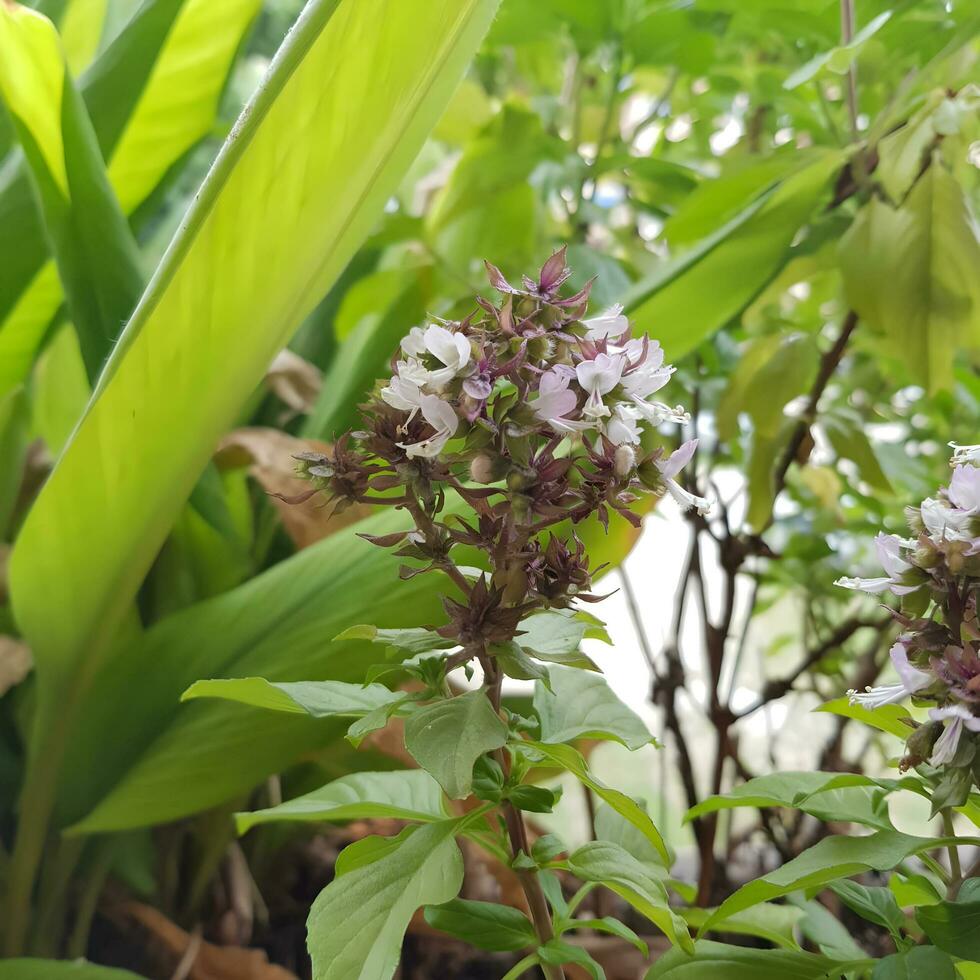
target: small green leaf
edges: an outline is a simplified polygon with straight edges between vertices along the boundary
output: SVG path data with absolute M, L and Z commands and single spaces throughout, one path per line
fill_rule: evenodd
M 539 958 L 542 963 L 557 966 L 565 964 L 574 964 L 579 967 L 595 980 L 606 980 L 606 976 L 602 968 L 585 949 L 579 946 L 575 946 L 557 939 L 553 939 L 537 950 Z
M 441 789 L 432 777 L 422 770 L 354 773 L 335 780 L 316 790 L 267 809 L 235 813 L 236 829 L 242 835 L 253 826 L 278 821 L 343 821 L 378 818 L 424 821 L 442 820 L 446 817 Z
M 813 710 L 825 712 L 857 720 L 869 726 L 897 737 L 905 741 L 914 729 L 908 725 L 903 723 L 903 719 L 910 719 L 911 717 L 907 709 L 900 705 L 888 705 L 870 710 L 858 704 L 851 705 L 847 696 L 824 703 Z
M 536 764 L 548 764 L 568 771 L 642 832 L 644 836 L 656 849 L 668 867 L 672 859 L 659 831 L 645 811 L 636 801 L 624 794 L 605 785 L 592 775 L 582 755 L 569 745 L 551 745 L 543 743 L 527 742 L 522 744 L 543 756 L 545 761 Z
M 425 920 L 431 926 L 481 949 L 512 952 L 536 945 L 537 938 L 532 925 L 525 915 L 515 908 L 487 902 L 456 899 L 437 906 L 427 906 L 424 911 Z
M 435 650 L 451 648 L 454 644 L 441 638 L 435 633 L 424 628 L 380 629 L 372 625 L 363 624 L 350 627 L 333 638 L 333 642 L 348 640 L 365 640 L 406 651 L 413 654 L 428 653 Z
M 513 788 L 506 794 L 506 798 L 520 810 L 538 813 L 551 813 L 561 797 L 560 786 L 553 790 L 543 787 L 528 785 L 521 785 Z
M 911 855 L 938 845 L 936 840 L 911 836 L 895 831 L 879 831 L 864 837 L 833 836 L 826 838 L 777 869 L 741 887 L 721 905 L 705 924 L 705 929 L 738 911 L 804 889 L 813 889 L 870 870 L 884 871 L 893 868 Z
M 651 875 L 645 867 L 630 854 L 617 845 L 606 841 L 593 841 L 576 850 L 568 859 L 569 870 L 584 881 L 599 883 L 615 892 L 659 927 L 672 943 L 693 951 L 693 945 L 684 920 L 670 908 L 666 889 L 662 881 Z
M 957 980 L 958 975 L 952 959 L 944 952 L 936 947 L 926 946 L 917 946 L 904 952 L 893 954 L 877 962 L 871 976 L 871 980 Z
M 780 949 L 754 949 L 701 940 L 694 944 L 694 955 L 690 956 L 680 950 L 671 950 L 658 960 L 646 975 L 645 980 L 791 980 L 823 980 L 843 974 L 854 968 L 866 968 L 873 962 L 867 958 L 850 961 L 806 952 Z
M 914 780 L 877 780 L 863 775 L 819 772 L 782 772 L 754 778 L 734 788 L 731 792 L 710 797 L 690 809 L 685 817 L 685 822 L 722 809 L 748 806 L 757 808 L 777 806 L 795 808 L 824 820 L 849 820 L 880 829 L 891 829 L 884 793 L 920 785 Z
M 904 916 L 892 892 L 884 886 L 871 887 L 849 880 L 841 880 L 830 884 L 830 890 L 849 908 L 863 918 L 886 928 L 896 939 L 900 938 L 904 920 Z
M 551 683 L 551 692 L 541 683 L 536 683 L 533 698 L 534 708 L 540 722 L 542 743 L 563 743 L 582 738 L 617 741 L 634 751 L 653 740 L 642 720 L 616 697 L 602 676 L 574 668 L 552 666 L 548 671 Z
M 516 640 L 519 645 L 534 656 L 547 660 L 553 657 L 568 657 L 577 652 L 586 631 L 587 624 L 577 619 L 555 612 L 542 612 L 529 617 L 521 622 Z
M 483 754 L 502 747 L 506 741 L 507 727 L 495 712 L 482 691 L 473 691 L 466 694 L 432 703 L 412 714 L 405 723 L 405 747 L 421 767 L 432 774 L 452 799 L 462 799 L 470 794 L 475 761 Z
M 591 918 L 567 920 L 561 923 L 561 933 L 579 929 L 591 930 L 616 936 L 625 940 L 635 947 L 644 956 L 649 955 L 649 949 L 646 943 L 631 929 L 619 920 L 609 917 Z
M 778 946 L 788 949 L 799 949 L 794 933 L 797 925 L 806 913 L 802 910 L 793 906 L 764 903 L 744 910 L 714 924 L 712 930 L 718 932 L 754 936 L 766 939 Z M 690 927 L 701 928 L 714 913 L 715 909 L 687 908 L 679 910 L 679 914 Z
M 195 683 L 182 694 L 182 701 L 204 698 L 217 698 L 271 710 L 310 715 L 314 717 L 348 716 L 355 717 L 404 698 L 404 694 L 375 684 L 365 686 L 337 681 L 295 682 L 271 682 L 259 677 L 202 680 Z
M 929 938 L 937 947 L 954 956 L 980 963 L 980 900 L 965 902 L 953 902 L 943 901 L 931 906 L 921 907 L 916 911 L 916 920 Z
M 663 877 L 668 870 L 660 850 L 654 846 L 643 831 L 614 808 L 604 802 L 596 807 L 595 818 L 595 835 L 597 839 L 611 842 L 621 847 L 644 865 L 649 873 L 657 877 Z
M 815 900 L 806 900 L 801 893 L 788 896 L 788 903 L 803 912 L 803 917 L 799 920 L 798 927 L 801 935 L 815 944 L 821 953 L 831 958 L 845 961 L 858 960 L 865 956 L 865 952 L 855 941 L 845 926 L 822 904 Z
M 443 904 L 456 896 L 463 881 L 463 859 L 454 838 L 460 821 L 448 820 L 419 827 L 376 860 L 347 871 L 328 885 L 315 900 L 308 919 L 308 943 L 315 980 L 350 980 L 355 977 L 389 980 L 396 968 L 405 931 L 416 910 L 424 904 Z
M 916 907 L 936 904 L 943 899 L 930 880 L 921 874 L 901 875 L 896 873 L 891 876 L 888 883 L 889 888 L 895 896 L 897 902 L 900 907 Z

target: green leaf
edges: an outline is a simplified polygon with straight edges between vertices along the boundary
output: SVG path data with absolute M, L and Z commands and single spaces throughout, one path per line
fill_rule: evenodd
M 101 966 L 81 960 L 71 962 L 29 958 L 16 958 L 0 961 L 0 980 L 144 980 L 130 971 Z
M 831 177 L 840 164 L 841 155 L 830 151 L 746 207 L 744 211 L 687 252 L 669 261 L 653 279 L 637 286 L 627 304 L 627 311 L 636 322 L 657 323 L 656 336 L 675 361 L 696 348 L 701 342 L 740 313 L 786 262 L 788 249 L 802 226 L 809 220 L 828 191 Z
M 799 949 L 795 937 L 795 928 L 806 913 L 802 910 L 793 906 L 764 903 L 734 914 L 712 926 L 711 931 L 760 937 L 786 949 Z M 715 909 L 688 908 L 679 910 L 679 914 L 690 927 L 701 928 L 713 914 Z
M 595 980 L 606 980 L 606 976 L 602 968 L 584 948 L 564 942 L 559 939 L 552 939 L 536 950 L 541 963 L 557 966 L 565 964 L 575 964 Z
M 568 869 L 583 881 L 599 883 L 612 890 L 658 926 L 673 944 L 692 951 L 693 945 L 683 919 L 669 907 L 666 888 L 660 879 L 651 875 L 645 867 L 624 849 L 609 841 L 592 841 L 577 850 L 568 857 Z
M 375 643 L 405 651 L 414 654 L 421 654 L 452 647 L 454 644 L 441 638 L 438 634 L 426 629 L 417 627 L 400 629 L 380 629 L 371 625 L 355 625 L 346 629 L 333 638 L 334 642 L 359 639 L 368 640 Z
M 30 401 L 26 389 L 20 388 L 0 396 L 0 541 L 6 540 L 8 527 L 20 493 L 24 462 L 28 448 L 29 434 Z
M 862 837 L 833 836 L 826 838 L 777 869 L 741 887 L 710 916 L 704 929 L 739 911 L 802 889 L 816 889 L 838 879 L 845 878 L 870 870 L 884 871 L 893 868 L 911 855 L 938 845 L 936 840 L 911 836 L 887 829 Z
M 38 731 L 45 733 L 34 754 L 45 759 L 44 771 L 30 777 L 32 797 L 47 798 L 35 786 L 54 779 L 79 706 L 146 572 L 219 437 L 233 424 L 273 357 L 335 279 L 382 212 L 383 206 L 458 82 L 495 10 L 495 0 L 383 0 L 368 7 L 353 0 L 313 0 L 284 44 L 273 67 L 219 156 L 118 344 L 88 408 L 26 520 L 10 561 L 11 592 L 17 619 L 34 652 L 38 667 Z M 57 616 L 42 594 L 60 596 Z
M 335 780 L 316 790 L 267 809 L 235 814 L 237 833 L 243 834 L 256 825 L 279 821 L 345 821 L 362 819 L 385 818 L 428 822 L 446 818 L 441 789 L 429 774 L 421 770 L 404 771 L 353 773 Z
M 521 622 L 516 640 L 521 647 L 533 656 L 546 660 L 554 658 L 568 658 L 577 653 L 587 629 L 586 623 L 573 617 L 556 612 L 543 612 L 530 616 Z
M 980 264 L 980 241 L 961 186 L 936 157 L 898 209 L 874 197 L 867 202 L 840 243 L 840 259 L 847 300 L 860 317 L 884 335 L 889 348 L 931 392 L 952 387 L 954 359 L 959 351 L 980 349 L 980 279 L 973 273 Z
M 976 901 L 956 902 L 942 901 L 934 905 L 921 907 L 916 910 L 916 920 L 931 941 L 938 947 L 951 955 L 980 963 L 980 900 Z
M 850 909 L 866 920 L 885 927 L 896 939 L 900 938 L 904 922 L 904 916 L 892 892 L 884 886 L 871 887 L 849 880 L 841 880 L 830 884 L 830 889 Z
M 94 383 L 121 326 L 129 317 L 144 287 L 138 250 L 106 174 L 95 132 L 70 74 L 54 25 L 40 14 L 15 4 L 0 7 L 0 40 L 6 55 L 0 66 L 0 91 L 14 120 L 38 196 L 46 227 L 77 332 L 89 379 Z
M 915 781 L 879 780 L 857 774 L 812 772 L 782 772 L 754 778 L 734 788 L 731 792 L 710 797 L 690 809 L 685 817 L 685 822 L 719 810 L 747 806 L 756 808 L 778 806 L 798 809 L 824 820 L 847 820 L 882 829 L 891 829 L 886 802 L 881 790 L 888 792 L 918 785 Z
M 619 920 L 609 917 L 600 918 L 581 918 L 563 921 L 559 924 L 561 933 L 579 929 L 590 930 L 616 936 L 627 941 L 632 945 L 644 956 L 649 956 L 649 949 L 646 942 L 641 939 L 635 932 Z
M 450 820 L 422 826 L 377 860 L 349 871 L 329 884 L 315 900 L 308 921 L 308 946 L 313 965 L 313 980 L 350 980 L 355 977 L 389 980 L 397 968 L 403 936 L 416 909 L 423 905 L 445 903 L 456 896 L 463 881 L 463 861 L 454 837 L 460 821 Z
M 885 10 L 875 17 L 856 33 L 850 42 L 817 55 L 786 78 L 782 86 L 788 90 L 794 89 L 813 79 L 825 69 L 837 74 L 845 74 L 868 40 L 892 17 L 893 11 Z
M 925 946 L 917 946 L 907 951 L 890 955 L 877 962 L 871 976 L 871 980 L 957 980 L 958 975 L 952 959 L 945 953 L 935 947 Z
M 502 747 L 506 743 L 507 727 L 494 710 L 483 691 L 479 690 L 430 704 L 411 714 L 405 724 L 405 747 L 422 768 L 431 773 L 452 799 L 464 799 L 471 791 L 474 764 L 482 754 Z
M 854 940 L 845 926 L 822 904 L 815 900 L 806 900 L 802 894 L 788 896 L 788 902 L 804 913 L 798 924 L 800 933 L 818 947 L 819 951 L 826 956 L 844 961 L 861 959 L 866 953 Z
M 871 960 L 846 961 L 806 952 L 780 949 L 754 949 L 701 940 L 694 943 L 694 955 L 690 956 L 680 950 L 671 950 L 658 960 L 646 975 L 645 980 L 744 980 L 822 980 L 842 974 L 854 967 L 867 967 Z
M 426 922 L 434 928 L 451 935 L 480 949 L 499 951 L 517 951 L 537 944 L 537 938 L 531 923 L 523 913 L 513 907 L 480 901 L 455 899 L 445 904 L 425 907 L 424 914 Z
M 540 722 L 541 741 L 547 743 L 565 743 L 580 738 L 617 741 L 633 751 L 648 744 L 653 740 L 642 720 L 616 697 L 602 676 L 575 668 L 552 666 L 548 671 L 551 687 L 550 691 L 541 681 L 535 684 L 533 699 L 534 709 Z
M 594 826 L 596 838 L 616 844 L 628 852 L 644 866 L 650 874 L 661 878 L 666 874 L 670 862 L 665 864 L 663 856 L 658 848 L 653 845 L 644 832 L 610 805 L 603 803 L 596 807 Z
M 78 83 L 108 168 L 110 181 L 125 213 L 131 216 L 199 140 L 210 132 L 225 82 L 243 36 L 259 8 L 261 0 L 149 0 L 143 4 Z M 0 282 L 0 391 L 26 377 L 35 351 L 63 299 L 54 264 L 49 261 L 43 227 L 33 199 L 23 160 L 12 164 L 0 186 L 0 264 L 7 272 Z
M 921 874 L 902 875 L 895 873 L 889 879 L 888 886 L 894 895 L 899 906 L 904 908 L 935 904 L 943 899 L 930 880 Z
M 839 455 L 851 460 L 857 465 L 860 477 L 874 489 L 888 493 L 894 492 L 890 482 L 882 469 L 871 443 L 864 431 L 861 423 L 843 419 L 838 416 L 823 415 L 821 425 L 835 451 Z
M 874 709 L 867 709 L 858 704 L 851 704 L 846 696 L 819 705 L 815 710 L 857 720 L 869 726 L 900 738 L 904 742 L 914 729 L 903 722 L 903 719 L 912 719 L 906 708 L 900 705 L 887 705 Z
M 554 766 L 568 771 L 632 824 L 639 829 L 644 836 L 656 849 L 665 866 L 669 866 L 671 859 L 669 852 L 659 831 L 645 811 L 637 802 L 626 795 L 605 785 L 592 775 L 583 756 L 571 746 L 528 742 L 522 744 L 544 757 L 544 761 L 535 764 Z
M 318 718 L 335 716 L 358 717 L 378 708 L 403 699 L 404 694 L 377 684 L 363 685 L 334 681 L 275 683 L 259 677 L 203 680 L 195 682 L 181 697 L 182 701 L 204 698 L 216 698 L 276 711 L 305 714 Z

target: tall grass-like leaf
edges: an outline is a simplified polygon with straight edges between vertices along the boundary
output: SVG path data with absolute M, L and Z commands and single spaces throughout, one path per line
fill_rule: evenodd
M 139 298 L 143 283 L 138 250 L 116 198 L 108 182 L 95 133 L 71 75 L 54 24 L 38 13 L 17 4 L 0 8 L 0 44 L 5 54 L 0 66 L 0 93 L 9 109 L 25 153 L 51 245 L 79 337 L 82 354 L 90 379 L 95 379 L 117 335 Z
M 77 83 L 109 171 L 110 182 L 127 216 L 137 209 L 184 156 L 210 131 L 224 85 L 243 36 L 258 11 L 261 0 L 148 0 Z M 25 378 L 46 329 L 63 301 L 63 292 L 45 238 L 23 155 L 14 151 L 0 164 L 0 263 L 5 271 L 0 283 L 0 393 Z M 76 0 L 65 10 L 65 18 L 73 18 L 80 1 Z M 65 40 L 70 65 L 73 53 Z
M 14 856 L 12 904 L 26 903 L 66 742 L 70 737 L 78 702 L 105 658 L 107 648 L 151 561 L 222 432 L 229 428 L 271 360 L 346 265 L 443 109 L 491 20 L 497 0 L 396 0 L 367 4 L 349 0 L 311 0 L 271 66 L 269 73 L 229 138 L 128 325 L 85 414 L 26 521 L 11 559 L 10 578 L 15 614 L 36 655 L 39 695 L 32 763 L 22 803 L 24 833 Z M 7 949 L 18 949 L 26 916 L 24 910 L 9 923 Z

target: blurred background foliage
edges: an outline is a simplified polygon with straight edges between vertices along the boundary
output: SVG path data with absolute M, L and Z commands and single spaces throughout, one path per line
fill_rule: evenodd
M 888 644 L 887 627 L 874 608 L 831 584 L 868 566 L 866 544 L 877 529 L 901 530 L 902 508 L 944 481 L 950 440 L 975 443 L 980 422 L 980 250 L 974 218 L 980 145 L 977 44 L 980 16 L 972 4 L 941 0 L 857 0 L 854 24 L 843 23 L 837 0 L 505 0 L 464 80 L 369 236 L 266 375 L 219 446 L 139 589 L 137 609 L 118 643 L 128 656 L 103 670 L 62 772 L 54 825 L 117 833 L 52 843 L 44 920 L 36 923 L 35 950 L 83 953 L 104 882 L 144 898 L 186 927 L 233 908 L 221 884 L 243 874 L 227 813 L 252 793 L 293 795 L 352 768 L 403 764 L 378 751 L 353 756 L 329 726 L 176 703 L 187 682 L 211 675 L 356 679 L 371 661 L 365 644 L 327 642 L 349 624 L 411 625 L 437 613 L 424 578 L 391 593 L 395 567 L 358 544 L 350 525 L 368 514 L 330 516 L 313 502 L 290 508 L 267 494 L 296 492 L 288 456 L 309 441 L 328 442 L 355 422 L 358 403 L 386 368 L 399 337 L 427 316 L 460 318 L 485 285 L 485 257 L 513 279 L 565 243 L 577 285 L 594 276 L 596 306 L 624 302 L 639 331 L 660 339 L 678 372 L 667 394 L 693 414 L 689 431 L 667 436 L 700 438 L 696 483 L 721 501 L 710 521 L 690 518 L 691 549 L 678 598 L 719 591 L 699 604 L 708 689 L 701 722 L 716 736 L 714 771 L 688 763 L 687 802 L 748 775 L 733 746 L 739 715 L 730 702 L 752 620 L 781 602 L 790 611 L 761 652 L 802 647 L 801 668 L 760 685 L 759 706 L 802 687 L 828 697 L 874 679 Z M 136 239 L 140 275 L 154 269 L 235 119 L 302 6 L 297 0 L 221 2 L 167 42 L 186 46 L 160 81 L 174 125 L 154 131 L 154 107 L 133 97 L 125 113 L 145 112 L 150 141 L 129 143 L 112 76 L 136 40 L 119 43 L 139 6 L 134 0 L 42 0 L 37 5 L 58 24 L 121 209 Z M 92 389 L 70 283 L 60 284 L 6 117 L 0 118 L 0 523 L 0 837 L 12 847 L 34 698 L 31 651 L 13 619 L 2 569 L 31 503 L 74 428 Z M 685 682 L 678 628 L 653 671 L 655 701 L 680 756 L 685 735 L 673 701 Z M 273 892 L 283 847 L 302 865 L 287 830 L 263 827 L 249 838 L 250 879 Z M 597 559 L 619 563 L 636 539 L 629 527 L 616 525 Z M 254 923 L 233 916 L 225 939 L 247 943 Z M 703 866 L 714 846 L 714 827 L 695 828 Z M 642 607 L 646 582 L 626 580 L 631 597 Z M 288 938 L 274 954 L 295 967 Z M 708 878 L 703 899 L 726 886 Z

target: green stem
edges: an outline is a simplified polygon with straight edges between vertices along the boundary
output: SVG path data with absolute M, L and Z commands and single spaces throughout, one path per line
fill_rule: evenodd
M 537 954 L 532 954 L 525 957 L 521 960 L 509 971 L 502 978 L 502 980 L 515 980 L 540 962 Z
M 94 863 L 87 875 L 79 900 L 74 923 L 67 949 L 68 957 L 72 959 L 82 958 L 86 954 L 89 936 L 101 892 L 110 868 L 112 852 L 106 841 L 101 847 Z
M 950 868 L 950 877 L 947 888 L 949 900 L 954 900 L 963 880 L 962 870 L 959 857 L 957 844 L 953 841 L 947 844 Z M 952 816 L 952 811 L 948 808 L 944 808 L 941 813 L 945 837 L 955 838 L 955 831 Z

